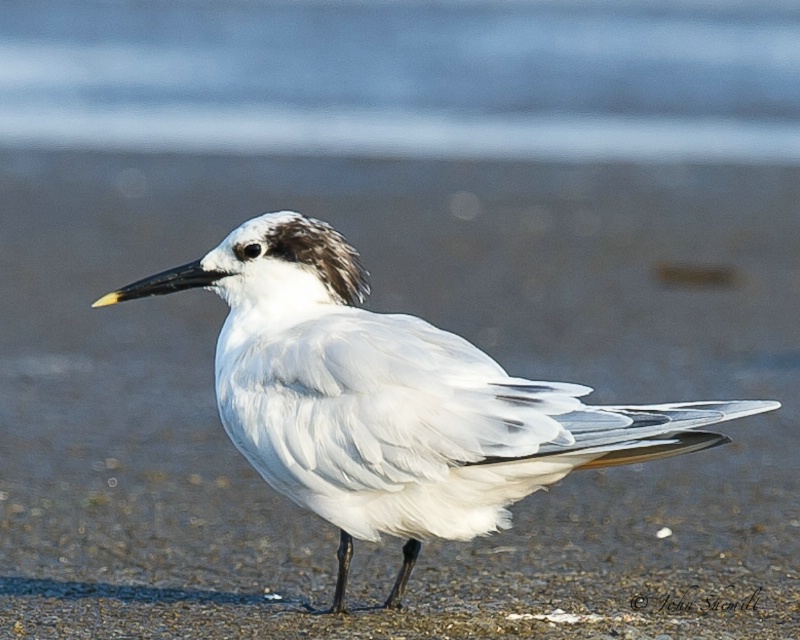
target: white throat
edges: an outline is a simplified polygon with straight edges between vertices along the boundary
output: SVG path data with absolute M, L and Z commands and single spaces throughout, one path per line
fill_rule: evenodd
M 316 318 L 336 310 L 339 306 L 328 289 L 311 268 L 299 264 L 276 260 L 264 260 L 254 266 L 253 272 L 224 279 L 215 288 L 231 308 L 223 327 L 218 344 L 218 355 L 237 349 L 245 340 L 252 340 L 255 335 L 268 339 L 275 336 L 306 320 Z

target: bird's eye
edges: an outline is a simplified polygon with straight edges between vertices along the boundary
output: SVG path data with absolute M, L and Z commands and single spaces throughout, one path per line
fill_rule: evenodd
M 253 243 L 245 246 L 242 251 L 243 256 L 247 259 L 254 259 L 260 257 L 262 253 L 262 246 L 257 243 Z

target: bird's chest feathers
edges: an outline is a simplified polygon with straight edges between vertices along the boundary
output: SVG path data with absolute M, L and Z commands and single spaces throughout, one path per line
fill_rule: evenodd
M 263 315 L 252 314 L 242 316 L 230 315 L 219 337 L 216 362 L 216 385 L 218 406 L 223 423 L 230 436 L 242 450 L 255 449 L 261 452 L 279 445 L 281 434 L 295 427 L 299 408 L 309 396 L 337 396 L 341 390 L 325 363 L 319 345 L 303 336 L 292 326 L 271 331 L 263 327 L 274 328 Z M 317 315 L 328 310 L 317 308 Z
M 218 358 L 216 387 L 219 412 L 225 430 L 235 445 L 271 485 L 284 491 L 291 474 L 286 475 L 292 463 L 287 454 L 285 443 L 286 430 L 290 427 L 291 417 L 285 397 L 283 386 L 276 382 L 268 358 L 253 358 L 246 344 L 237 348 L 228 350 L 223 358 Z

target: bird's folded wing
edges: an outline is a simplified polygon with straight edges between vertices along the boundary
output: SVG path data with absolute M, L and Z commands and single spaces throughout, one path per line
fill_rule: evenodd
M 410 316 L 381 315 L 351 309 L 297 326 L 276 341 L 259 343 L 250 352 L 248 366 L 242 367 L 234 383 L 242 394 L 248 395 L 259 420 L 261 448 L 268 448 L 288 471 L 309 481 L 309 473 L 322 483 L 347 489 L 378 490 L 400 489 L 406 483 L 446 477 L 452 467 L 496 457 L 511 458 L 535 454 L 544 443 L 567 447 L 574 442 L 570 433 L 553 417 L 576 411 L 584 405 L 576 398 L 591 391 L 587 387 L 563 383 L 545 383 L 509 378 L 498 364 L 467 341 Z

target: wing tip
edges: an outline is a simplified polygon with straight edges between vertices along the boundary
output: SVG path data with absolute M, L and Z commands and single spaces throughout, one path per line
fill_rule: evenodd
M 730 401 L 706 401 L 687 403 L 683 403 L 682 406 L 689 408 L 695 407 L 700 409 L 706 407 L 711 410 L 721 411 L 724 415 L 723 421 L 731 420 L 776 410 L 782 407 L 781 402 L 774 400 L 734 400 Z

